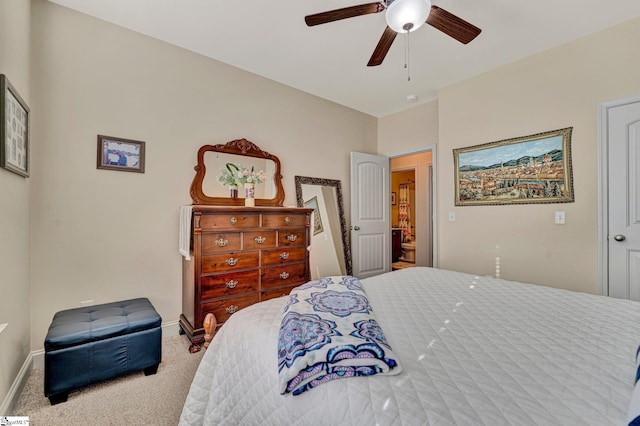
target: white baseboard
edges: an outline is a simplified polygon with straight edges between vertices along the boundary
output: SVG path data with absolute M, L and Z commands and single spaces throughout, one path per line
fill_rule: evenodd
M 30 367 L 32 369 L 43 369 L 44 367 L 44 349 L 39 349 L 41 350 L 33 351 L 31 352 L 32 358 L 32 363 Z
M 0 416 L 8 416 L 13 414 L 12 412 L 18 397 L 24 386 L 29 372 L 33 369 L 44 369 L 44 348 L 30 352 L 26 358 L 7 395 L 0 408 Z M 174 321 L 166 322 L 161 325 L 163 337 L 178 336 L 180 330 L 179 321 Z
M 162 324 L 162 329 L 163 337 L 166 337 L 175 336 L 179 335 L 180 331 L 179 320 L 174 320 L 176 321 L 166 322 Z
M 24 362 L 6 396 L 0 408 L 0 416 L 8 416 L 12 415 L 17 399 L 25 385 L 27 376 L 31 369 L 33 355 L 29 352 Z

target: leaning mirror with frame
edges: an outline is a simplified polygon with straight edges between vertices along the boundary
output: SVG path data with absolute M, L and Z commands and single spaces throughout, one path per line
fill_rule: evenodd
M 352 275 L 351 257 L 345 218 L 341 186 L 341 182 L 337 180 L 300 176 L 295 176 L 296 195 L 298 207 L 313 207 L 312 238 L 310 258 L 312 279 L 316 279 L 323 276 L 342 275 Z

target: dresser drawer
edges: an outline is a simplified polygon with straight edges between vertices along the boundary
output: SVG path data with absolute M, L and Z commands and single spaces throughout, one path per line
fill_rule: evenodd
M 213 229 L 237 229 L 250 228 L 259 226 L 259 213 L 252 214 L 240 213 L 238 214 L 202 214 L 200 221 L 200 227 L 202 230 Z
M 202 253 L 208 253 L 226 251 L 241 250 L 241 233 L 203 233 L 201 236 L 201 241 Z
M 267 290 L 270 288 L 288 285 L 299 285 L 304 283 L 307 281 L 305 271 L 305 264 L 299 264 L 276 266 L 262 269 L 261 290 Z
M 201 273 L 206 274 L 206 273 L 219 272 L 241 269 L 254 268 L 258 268 L 259 258 L 258 251 L 251 251 L 247 252 L 231 252 L 222 254 L 204 255 L 201 259 Z
M 213 275 L 201 277 L 201 300 L 205 300 L 231 296 L 258 290 L 259 275 L 258 270 Z
M 306 235 L 306 229 L 295 229 L 291 230 L 282 230 L 278 231 L 278 246 L 281 247 L 294 246 L 298 246 L 305 245 Z
M 292 213 L 294 214 L 268 214 L 264 213 L 262 220 L 262 226 L 271 228 L 276 227 L 302 227 L 306 226 L 307 222 L 307 214 Z
M 262 301 L 280 297 L 287 296 L 288 296 L 292 289 L 296 287 L 296 285 L 291 285 L 289 286 L 265 291 L 261 292 L 261 299 Z
M 260 298 L 260 292 L 245 295 L 202 304 L 202 316 L 205 317 L 207 313 L 213 313 L 215 316 L 218 323 L 224 322 L 234 313 L 246 307 L 259 302 Z
M 276 231 L 271 230 L 269 231 L 245 232 L 243 236 L 245 250 L 250 249 L 267 248 L 276 247 Z
M 305 260 L 307 251 L 305 247 L 296 247 L 294 248 L 285 247 L 281 248 L 266 250 L 262 250 L 262 259 L 261 266 L 275 265 L 287 263 L 297 262 Z

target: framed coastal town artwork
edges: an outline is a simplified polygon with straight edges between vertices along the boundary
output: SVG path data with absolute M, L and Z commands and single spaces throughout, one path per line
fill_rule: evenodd
M 4 74 L 0 74 L 0 167 L 4 168 L 12 172 L 25 177 L 29 177 L 30 110 L 26 103 L 19 94 L 15 88 Z
M 565 203 L 574 201 L 571 156 L 571 141 L 572 127 L 468 147 L 453 150 L 455 177 L 455 206 L 463 206 L 545 203 Z
M 144 173 L 145 169 L 145 142 L 108 136 L 98 135 L 97 140 L 97 168 L 102 169 Z

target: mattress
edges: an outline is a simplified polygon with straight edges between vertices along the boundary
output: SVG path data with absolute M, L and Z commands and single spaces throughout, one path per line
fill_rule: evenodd
M 635 355 L 640 339 L 640 303 L 430 268 L 409 268 L 361 280 L 378 321 L 402 366 L 402 373 L 395 376 L 353 377 L 328 382 L 298 396 L 283 396 L 278 392 L 277 339 L 286 297 L 256 304 L 237 312 L 221 328 L 204 356 L 192 383 L 180 420 L 181 425 L 552 425 L 624 425 L 635 379 Z

